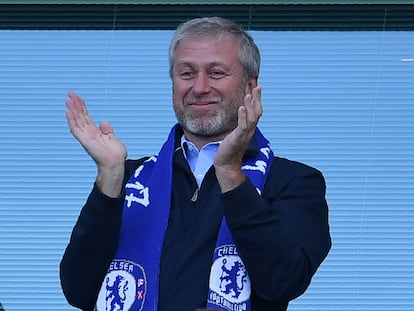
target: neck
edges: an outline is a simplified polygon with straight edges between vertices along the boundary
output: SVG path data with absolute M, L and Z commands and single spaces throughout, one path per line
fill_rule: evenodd
M 203 146 L 204 146 L 212 142 L 222 141 L 228 134 L 229 133 L 225 133 L 220 135 L 207 136 L 194 134 L 185 130 L 184 129 L 184 134 L 187 140 L 191 141 L 200 151 Z

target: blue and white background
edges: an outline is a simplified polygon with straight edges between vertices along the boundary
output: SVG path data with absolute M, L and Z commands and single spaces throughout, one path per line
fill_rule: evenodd
M 264 114 L 259 126 L 271 142 L 276 154 L 306 163 L 320 169 L 326 177 L 333 248 L 306 293 L 291 304 L 290 311 L 386 311 L 414 311 L 414 32 L 371 31 L 361 32 L 252 32 L 263 57 L 260 83 L 263 87 Z M 52 310 L 75 310 L 66 303 L 60 288 L 58 265 L 79 212 L 92 186 L 96 172 L 95 165 L 69 132 L 64 114 L 66 93 L 72 89 L 83 96 L 95 121 L 109 120 L 129 151 L 129 157 L 135 158 L 157 152 L 175 120 L 171 105 L 171 85 L 168 75 L 167 50 L 172 31 L 9 31 L 1 30 L 0 35 L 0 301 L 7 311 Z

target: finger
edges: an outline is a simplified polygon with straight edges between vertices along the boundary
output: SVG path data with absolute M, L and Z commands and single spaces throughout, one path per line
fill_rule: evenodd
M 65 102 L 67 107 L 68 111 L 70 111 L 73 119 L 76 120 L 81 115 L 82 109 L 79 104 L 77 99 L 74 94 L 75 93 L 69 93 L 69 96 Z
M 253 93 L 245 95 L 245 100 L 244 105 L 246 108 L 247 117 L 247 121 L 251 126 L 255 126 L 258 122 L 259 119 L 262 114 L 261 93 L 261 88 L 259 87 L 255 87 L 252 92 Z
M 80 118 L 75 117 L 73 111 L 69 109 L 66 112 L 66 116 L 69 128 L 71 133 L 78 139 L 80 139 L 80 135 L 81 136 L 84 129 L 80 120 L 78 119 Z
M 259 86 L 258 86 L 254 88 L 252 92 L 252 99 L 255 111 L 255 114 L 259 116 L 259 117 L 262 115 L 263 111 L 262 101 L 261 96 L 262 88 Z
M 253 94 L 247 94 L 245 97 L 244 101 L 244 105 L 246 112 L 246 121 L 248 126 L 251 126 L 255 123 L 257 118 L 255 110 L 255 104 L 253 96 Z
M 68 94 L 69 98 L 80 105 L 80 106 L 84 106 L 85 104 L 85 103 L 82 97 L 80 96 L 76 93 L 72 91 L 71 90 Z
M 74 115 L 77 116 L 88 115 L 88 111 L 84 101 L 83 98 L 78 95 L 74 92 L 69 92 L 68 96 L 69 96 L 66 102 L 68 108 L 73 110 L 74 111 Z
M 74 132 L 75 128 L 79 127 L 78 123 L 79 115 L 80 115 L 78 106 L 75 101 L 74 94 L 75 93 L 69 93 L 69 97 L 67 98 L 65 102 L 67 107 L 66 113 L 66 117 L 71 131 Z
M 261 93 L 261 88 L 259 85 L 252 90 L 251 99 L 249 107 L 251 107 L 252 117 L 255 120 L 259 118 L 262 114 L 262 110 Z
M 88 113 L 86 105 L 82 97 L 78 96 L 75 92 L 69 92 L 68 96 L 69 96 L 66 102 L 67 107 L 70 112 L 69 115 L 71 119 L 71 125 L 78 127 L 81 129 L 94 124 Z
M 236 129 L 236 130 L 239 128 L 243 130 L 247 128 L 247 116 L 246 107 L 244 106 L 240 106 L 238 110 L 238 125 Z
M 250 122 L 250 120 L 252 117 L 254 111 L 253 107 L 252 98 L 253 100 L 252 94 L 247 94 L 244 99 L 244 108 L 245 106 L 247 120 L 245 120 Z
M 68 109 L 65 113 L 66 115 L 66 117 L 70 131 L 73 133 L 74 130 L 77 125 L 76 121 L 74 119 L 73 113 L 72 111 Z
M 105 121 L 102 121 L 100 124 L 100 129 L 103 135 L 109 135 L 114 136 L 114 132 L 112 127 L 109 122 Z
M 82 114 L 87 115 L 88 115 L 88 110 L 85 103 L 84 99 L 80 96 L 75 93 L 73 93 L 74 97 L 74 98 L 76 102 L 79 106 L 81 108 Z

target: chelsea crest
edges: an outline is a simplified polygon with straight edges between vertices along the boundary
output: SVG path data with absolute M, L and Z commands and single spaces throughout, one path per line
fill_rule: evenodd
M 241 311 L 248 310 L 249 306 L 250 290 L 250 280 L 245 267 L 241 259 L 238 255 L 235 245 L 223 245 L 215 249 L 215 259 L 212 266 L 210 277 L 210 289 L 208 298 L 209 306 L 217 306 L 224 310 L 235 311 Z
M 142 311 L 145 299 L 147 281 L 145 273 L 143 269 L 140 265 L 128 260 L 114 259 L 111 263 L 100 290 L 95 309 L 97 311 L 126 311 L 133 310 Z

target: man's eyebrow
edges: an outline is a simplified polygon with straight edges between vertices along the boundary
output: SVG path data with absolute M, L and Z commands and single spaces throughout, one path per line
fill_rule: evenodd
M 218 66 L 226 68 L 230 68 L 230 66 L 223 62 L 215 61 L 212 62 L 203 64 L 202 63 L 202 67 L 213 67 Z M 197 66 L 199 65 L 192 62 L 188 61 L 179 61 L 175 63 L 175 65 L 180 66 L 186 66 L 195 67 L 195 65 Z
M 208 64 L 209 67 L 213 67 L 218 66 L 230 69 L 230 66 L 225 63 L 221 62 L 214 61 L 216 62 L 212 62 Z
M 177 61 L 179 62 L 175 62 L 174 65 L 177 66 L 187 66 L 191 67 L 193 66 L 191 62 L 185 61 Z

